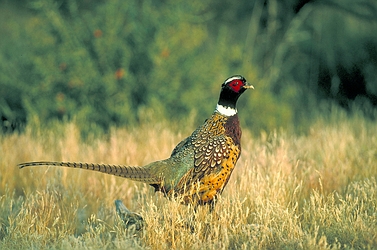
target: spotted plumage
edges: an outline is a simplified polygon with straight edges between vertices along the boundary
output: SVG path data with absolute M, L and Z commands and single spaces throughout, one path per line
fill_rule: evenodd
M 203 125 L 199 126 L 191 135 L 177 145 L 172 152 L 171 156 L 167 159 L 151 163 L 143 167 L 137 166 L 124 166 L 104 164 L 73 163 L 63 162 L 31 162 L 19 164 L 20 168 L 31 166 L 40 166 L 45 165 L 71 167 L 92 170 L 110 174 L 149 184 L 154 187 L 156 191 L 164 192 L 168 196 L 176 196 L 181 197 L 183 203 L 200 204 L 204 204 L 211 203 L 217 195 L 221 194 L 229 179 L 239 157 L 241 152 L 241 131 L 237 114 L 236 103 L 240 95 L 248 88 L 254 88 L 241 76 L 232 76 L 223 82 L 216 109 L 210 118 L 205 121 Z
M 185 203 L 206 203 L 212 201 L 216 195 L 220 193 L 226 184 L 240 155 L 241 149 L 240 140 L 241 132 L 238 126 L 238 133 L 228 135 L 226 129 L 226 124 L 233 120 L 238 120 L 237 115 L 230 117 L 224 116 L 216 111 L 210 118 L 189 137 L 186 140 L 182 146 L 188 148 L 193 148 L 194 154 L 194 167 L 189 170 L 180 180 L 176 186 L 170 192 L 174 191 L 177 194 L 184 194 L 183 199 Z M 173 150 L 173 158 L 175 153 Z

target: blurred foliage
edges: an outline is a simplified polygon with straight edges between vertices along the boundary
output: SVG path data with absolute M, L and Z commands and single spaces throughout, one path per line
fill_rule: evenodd
M 348 5 L 342 1 L 244 1 L 236 5 L 232 2 L 167 0 L 161 1 L 111 0 L 107 1 L 69 0 L 56 1 L 48 0 L 21 1 L 0 1 L 0 32 L 4 34 L 0 42 L 0 113 L 3 129 L 15 129 L 28 122 L 37 120 L 43 123 L 54 120 L 75 120 L 83 130 L 106 130 L 111 126 L 135 125 L 145 120 L 156 121 L 163 119 L 181 122 L 181 127 L 192 116 L 199 122 L 206 118 L 214 109 L 222 81 L 232 74 L 243 74 L 257 89 L 242 97 L 239 104 L 242 120 L 256 132 L 279 127 L 303 126 L 317 104 L 323 97 L 336 100 L 344 106 L 349 106 L 348 100 L 364 99 L 372 105 L 377 105 L 376 69 L 377 65 L 376 4 L 371 1 L 353 1 Z M 356 86 L 356 90 L 347 90 L 348 85 Z M 360 74 L 363 81 L 354 82 Z
M 338 104 L 351 112 L 355 107 L 364 111 L 369 117 L 376 118 L 374 108 L 377 104 L 377 2 L 366 0 L 351 1 L 347 0 L 335 0 L 333 1 L 316 1 L 305 6 L 301 10 L 286 28 L 284 36 L 275 50 L 274 61 L 271 68 L 269 79 L 271 90 L 278 95 L 286 96 L 282 82 L 288 83 L 289 87 L 297 88 L 297 93 L 292 100 L 296 103 L 293 107 L 295 113 L 305 117 L 313 108 L 321 112 L 327 111 L 331 105 L 323 102 L 329 100 Z

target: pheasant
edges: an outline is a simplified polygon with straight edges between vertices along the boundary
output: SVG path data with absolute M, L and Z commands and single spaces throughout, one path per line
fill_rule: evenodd
M 170 158 L 154 162 L 144 166 L 130 166 L 103 164 L 60 162 L 29 162 L 18 164 L 20 168 L 31 166 L 58 166 L 91 170 L 97 171 L 149 184 L 157 191 L 161 191 L 167 196 L 181 197 L 181 202 L 185 204 L 193 204 L 198 205 L 211 204 L 217 195 L 221 194 L 228 181 L 240 155 L 241 151 L 241 131 L 236 106 L 237 101 L 241 94 L 246 90 L 254 87 L 248 83 L 245 78 L 239 75 L 235 75 L 226 79 L 222 86 L 218 102 L 214 113 L 188 137 L 179 143 L 172 152 Z

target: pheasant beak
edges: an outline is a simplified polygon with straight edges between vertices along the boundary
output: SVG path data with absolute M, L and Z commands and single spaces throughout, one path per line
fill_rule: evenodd
M 246 81 L 246 85 L 243 86 L 243 88 L 248 89 L 254 89 L 254 86 L 247 82 Z

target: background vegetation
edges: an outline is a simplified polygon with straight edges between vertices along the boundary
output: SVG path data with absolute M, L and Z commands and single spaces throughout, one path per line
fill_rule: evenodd
M 0 111 L 2 132 L 0 136 L 0 249 L 68 249 L 144 248 L 217 249 L 352 249 L 377 248 L 376 180 L 377 176 L 376 117 L 377 91 L 377 4 L 371 0 L 330 0 L 238 1 L 195 1 L 45 0 L 0 0 Z M 205 207 L 196 211 L 154 194 L 149 187 L 115 177 L 70 169 L 37 168 L 20 170 L 15 167 L 18 162 L 37 160 L 59 160 L 141 165 L 167 157 L 175 145 L 185 137 L 213 111 L 223 79 L 234 74 L 243 74 L 257 88 L 242 97 L 238 105 L 244 134 L 241 160 L 213 214 L 209 214 Z M 122 199 L 131 210 L 141 212 L 147 223 L 146 231 L 136 234 L 126 231 L 115 213 L 113 203 L 115 199 Z M 187 222 L 193 224 L 194 232 L 184 227 Z
M 90 1 L 62 0 L 3 1 L 1 3 L 0 80 L 0 113 L 4 130 L 17 128 L 31 121 L 38 120 L 43 123 L 53 120 L 75 120 L 81 130 L 92 131 L 96 128 L 107 131 L 110 126 L 136 125 L 148 119 L 172 119 L 177 122 L 191 115 L 200 123 L 214 109 L 220 85 L 226 77 L 235 74 L 242 74 L 256 86 L 256 92 L 240 101 L 240 105 L 245 111 L 242 119 L 257 133 L 261 130 L 269 130 L 277 127 L 303 129 L 319 114 L 328 112 L 329 106 L 325 100 L 333 100 L 349 110 L 355 103 L 371 117 L 375 117 L 373 108 L 377 103 L 377 7 L 375 2 L 366 0 L 350 1 L 345 0 L 321 1 L 242 1 L 238 4 L 228 1 L 135 1 L 102 0 Z

